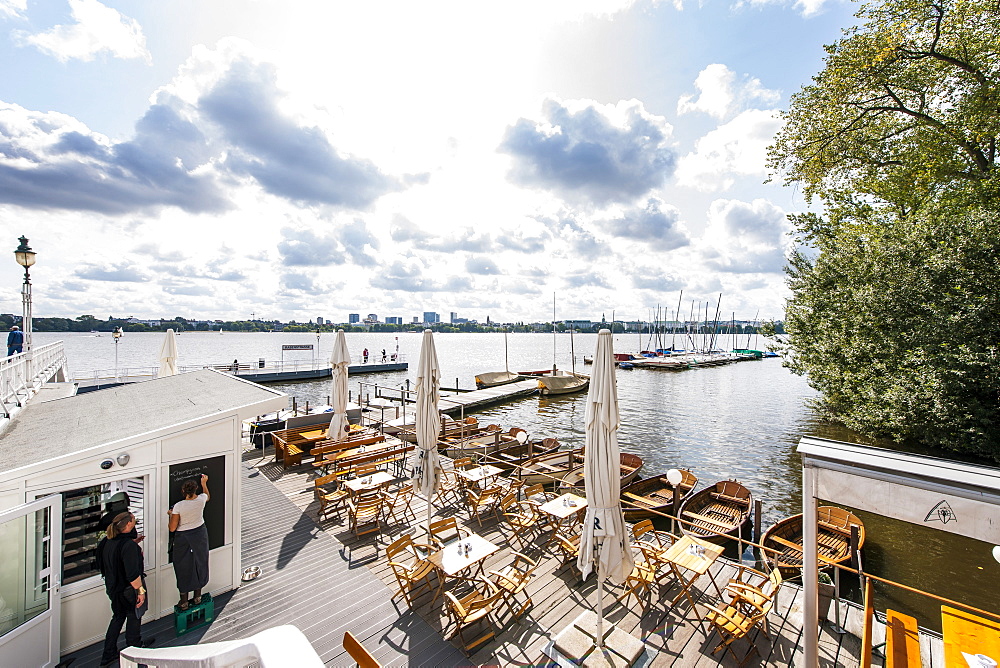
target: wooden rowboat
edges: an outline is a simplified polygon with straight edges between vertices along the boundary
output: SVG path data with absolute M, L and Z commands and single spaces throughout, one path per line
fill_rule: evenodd
M 568 474 L 582 464 L 582 448 L 571 450 L 562 450 L 529 459 L 518 471 L 520 477 L 526 487 L 535 484 L 541 484 L 545 485 L 560 481 Z
M 478 374 L 474 377 L 477 389 L 482 389 L 504 385 L 519 381 L 523 378 L 517 373 L 507 371 L 487 372 Z
M 721 542 L 728 536 L 742 535 L 743 528 L 748 523 L 753 505 L 753 497 L 748 489 L 735 480 L 718 482 L 695 493 L 685 500 L 680 510 L 682 532 L 710 541 Z
M 621 488 L 622 505 L 625 519 L 630 522 L 635 522 L 645 518 L 655 519 L 659 513 L 672 514 L 673 506 L 674 487 L 670 483 L 665 474 L 639 480 Z M 678 486 L 679 504 L 693 494 L 698 480 L 696 476 L 684 469 L 678 469 L 682 474 L 682 480 Z
M 821 506 L 817 508 L 818 524 L 817 544 L 819 556 L 824 557 L 818 561 L 821 569 L 833 564 L 842 563 L 850 559 L 850 547 L 851 525 L 858 525 L 858 548 L 863 545 L 865 538 L 865 530 L 862 522 L 858 517 L 846 510 L 835 506 Z M 785 578 L 799 575 L 803 562 L 803 544 L 802 515 L 798 514 L 779 521 L 768 529 L 761 540 L 763 546 L 774 550 L 779 553 L 767 552 L 767 560 L 778 567 Z
M 569 394 L 586 390 L 589 386 L 590 379 L 588 375 L 569 372 L 557 371 L 551 375 L 539 376 L 538 381 L 539 392 L 543 395 Z
M 490 464 L 504 470 L 516 469 L 532 459 L 557 452 L 560 446 L 558 440 L 554 438 L 546 438 L 538 443 L 528 441 L 524 443 L 516 442 L 500 449 L 488 455 L 482 463 Z
M 643 461 L 641 457 L 632 453 L 620 452 L 620 465 L 621 487 L 625 487 L 634 481 L 643 465 Z M 585 484 L 584 473 L 584 467 L 580 465 L 564 477 L 560 486 L 564 488 L 573 487 L 582 495 Z M 583 458 L 581 454 L 581 464 Z

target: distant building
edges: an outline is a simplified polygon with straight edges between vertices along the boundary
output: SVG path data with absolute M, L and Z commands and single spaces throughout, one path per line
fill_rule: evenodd
M 451 324 L 455 324 L 458 320 L 456 312 L 450 312 L 450 317 L 449 321 Z
M 376 323 L 378 322 L 378 318 L 377 314 L 371 313 L 370 314 L 369 313 L 365 319 L 365 320 L 371 322 Z
M 593 322 L 590 320 L 564 320 L 564 325 L 569 328 L 579 331 L 580 330 L 589 330 L 593 328 Z
M 324 318 L 322 317 L 317 317 L 316 322 L 316 323 L 318 326 L 322 326 L 324 323 Z
M 423 322 L 427 324 L 434 324 L 440 322 L 440 315 L 435 312 L 423 312 Z
M 415 324 L 419 324 L 420 322 L 419 318 L 416 316 L 415 315 L 412 319 L 412 323 Z
M 402 325 L 402 317 L 394 317 L 390 316 L 385 318 L 385 324 L 391 324 Z
M 352 313 L 350 314 L 349 315 L 349 324 L 356 324 L 360 322 L 360 315 L 356 313 Z

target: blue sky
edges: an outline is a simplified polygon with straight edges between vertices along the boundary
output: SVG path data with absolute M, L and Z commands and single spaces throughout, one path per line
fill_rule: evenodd
M 806 206 L 796 189 L 765 183 L 764 151 L 780 124 L 776 114 L 822 65 L 823 48 L 852 24 L 856 4 L 835 0 L 671 0 L 578 0 L 562 2 L 297 2 L 292 0 L 133 2 L 0 0 L 0 239 L 27 235 L 39 255 L 33 279 L 36 315 L 170 316 L 344 320 L 348 311 L 410 317 L 430 310 L 483 320 L 548 320 L 555 292 L 560 317 L 646 319 L 657 304 L 722 299 L 722 311 L 741 318 L 780 317 L 787 293 L 781 266 L 790 240 L 785 216 Z M 20 311 L 18 267 L 12 260 L 0 267 L 0 313 Z

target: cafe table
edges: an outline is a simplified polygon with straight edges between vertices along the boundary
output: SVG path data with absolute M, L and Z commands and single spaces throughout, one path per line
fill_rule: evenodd
M 962 610 L 943 605 L 941 609 L 945 666 L 966 667 L 970 665 L 965 656 L 974 661 L 978 653 L 989 657 L 1000 665 L 1000 620 L 984 618 Z
M 343 485 L 354 495 L 378 489 L 394 479 L 390 473 L 383 471 L 378 471 L 373 474 L 344 481 Z
M 484 465 L 473 468 L 460 470 L 455 470 L 455 474 L 469 483 L 476 484 L 495 478 L 502 473 L 502 469 L 492 465 Z
M 692 586 L 699 578 L 707 573 L 721 599 L 722 594 L 709 569 L 724 552 L 724 547 L 695 538 L 689 535 L 684 535 L 662 554 L 662 560 L 669 564 L 681 588 L 681 592 L 672 601 L 674 607 L 682 597 L 686 597 L 694 610 L 695 603 L 691 593 Z M 692 573 L 689 579 L 682 575 L 682 570 Z
M 553 532 L 548 541 L 553 542 L 556 534 L 569 519 L 577 515 L 581 517 L 588 504 L 586 498 L 578 496 L 572 493 L 567 493 L 539 506 L 538 510 L 545 515 Z
M 476 575 L 481 574 L 483 567 L 483 562 L 486 558 L 500 550 L 500 547 L 477 534 L 471 534 L 461 539 L 452 542 L 428 557 L 429 561 L 441 572 L 446 576 L 453 577 L 465 570 L 475 566 L 477 570 Z M 468 552 L 464 549 L 468 545 Z

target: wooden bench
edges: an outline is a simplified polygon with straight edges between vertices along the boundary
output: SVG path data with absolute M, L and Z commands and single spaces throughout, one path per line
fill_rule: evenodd
M 281 459 L 284 469 L 295 466 L 301 465 L 302 461 L 302 456 L 304 452 L 298 445 L 285 443 L 280 446 L 281 455 Z M 278 451 L 278 447 L 276 443 L 276 454 Z
M 712 524 L 726 531 L 732 529 L 732 525 L 727 525 L 713 518 L 695 513 L 690 511 L 684 511 L 683 515 L 694 519 Z
M 918 625 L 915 618 L 892 610 L 887 610 L 885 635 L 886 639 L 885 652 L 885 668 L 921 668 Z
M 749 505 L 749 499 L 736 497 L 717 492 L 711 492 L 711 496 L 722 501 L 727 501 L 741 504 L 742 505 Z
M 380 443 L 386 440 L 385 435 L 368 435 L 358 438 L 350 438 L 337 442 L 326 440 L 318 443 L 312 448 L 311 453 L 316 456 L 317 462 L 325 455 L 347 449 Z
M 413 444 L 400 447 L 387 449 L 372 453 L 367 453 L 329 462 L 335 468 L 335 472 L 342 475 L 352 472 L 357 467 L 369 464 L 384 465 L 395 465 L 397 470 L 401 470 L 408 454 L 416 448 Z
M 630 492 L 626 492 L 622 494 L 629 499 L 647 504 L 654 507 L 661 505 L 664 502 L 653 499 L 649 497 L 641 496 Z

